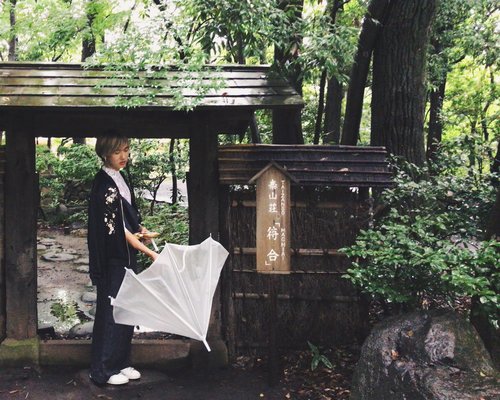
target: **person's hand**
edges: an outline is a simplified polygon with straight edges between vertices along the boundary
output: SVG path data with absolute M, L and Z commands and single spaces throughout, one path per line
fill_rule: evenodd
M 150 258 L 154 261 L 158 258 L 159 254 L 153 251 L 152 251 L 150 255 Z
M 139 239 L 146 245 L 152 244 L 151 243 L 151 239 L 143 238 Z M 149 232 L 149 230 L 143 226 L 140 226 L 140 232 L 138 233 L 144 234 Z

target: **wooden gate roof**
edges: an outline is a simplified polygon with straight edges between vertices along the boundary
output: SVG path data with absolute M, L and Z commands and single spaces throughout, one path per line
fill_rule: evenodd
M 230 145 L 219 147 L 219 177 L 221 184 L 233 185 L 244 185 L 249 183 L 250 179 L 272 161 L 282 167 L 297 180 L 299 185 L 335 186 L 372 187 L 383 187 L 392 185 L 392 176 L 386 159 L 387 153 L 384 147 L 342 146 L 300 145 Z
M 147 131 L 149 137 L 189 137 L 189 133 L 174 133 L 192 129 L 192 115 L 203 113 L 210 116 L 208 123 L 219 133 L 241 133 L 246 127 L 253 112 L 257 109 L 290 109 L 299 110 L 304 104 L 302 98 L 284 79 L 272 76 L 268 66 L 207 66 L 200 72 L 189 72 L 169 67 L 148 71 L 135 72 L 124 70 L 113 71 L 105 68 L 86 68 L 81 64 L 0 62 L 0 130 L 16 129 L 37 130 L 39 135 L 62 136 L 91 135 L 102 127 L 121 129 L 125 133 L 140 137 L 141 133 L 135 134 L 132 130 Z M 194 105 L 192 111 L 179 111 L 179 97 Z M 25 126 L 26 118 L 30 119 L 29 126 Z
M 172 109 L 176 106 L 175 98 L 182 95 L 190 101 L 201 95 L 197 108 L 230 107 L 271 108 L 288 107 L 302 107 L 303 103 L 302 99 L 292 87 L 282 78 L 269 78 L 269 68 L 260 66 L 209 66 L 202 72 L 190 72 L 173 69 L 165 69 L 148 72 L 142 71 L 138 73 L 121 70 L 116 71 L 94 68 L 86 69 L 80 64 L 40 63 L 8 63 L 0 63 L 0 107 L 117 107 L 116 98 L 141 99 L 140 107 L 164 107 Z M 212 81 L 217 88 L 209 89 L 205 92 L 192 82 L 197 78 L 201 78 L 201 85 L 208 85 Z

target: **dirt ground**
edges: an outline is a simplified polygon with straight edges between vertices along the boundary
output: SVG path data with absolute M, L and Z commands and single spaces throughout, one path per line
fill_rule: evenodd
M 328 355 L 334 366 L 331 371 L 320 366 L 313 372 L 310 368 L 311 359 L 309 352 L 296 352 L 282 355 L 279 382 L 272 386 L 269 385 L 269 375 L 266 362 L 258 358 L 241 357 L 233 364 L 225 368 L 207 371 L 187 369 L 171 373 L 152 370 L 144 370 L 142 379 L 120 387 L 98 387 L 92 384 L 87 377 L 89 371 L 54 367 L 48 368 L 30 367 L 5 369 L 0 371 L 0 400 L 32 399 L 37 400 L 89 400 L 94 399 L 117 400 L 121 399 L 186 400 L 200 399 L 215 400 L 285 399 L 308 400 L 346 400 L 349 396 L 349 384 L 355 362 L 356 352 L 348 349 L 337 349 L 337 351 Z

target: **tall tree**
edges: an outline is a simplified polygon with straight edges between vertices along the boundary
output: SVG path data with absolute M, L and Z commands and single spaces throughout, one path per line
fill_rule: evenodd
M 9 0 L 9 13 L 10 27 L 9 44 L 8 61 L 17 61 L 17 49 L 18 37 L 16 31 L 16 6 L 17 0 Z
M 324 112 L 324 143 L 338 144 L 340 140 L 341 118 L 342 101 L 344 93 L 343 85 L 336 74 L 333 74 L 327 78 L 326 69 L 323 72 L 320 88 L 325 88 L 321 85 L 327 84 L 326 101 Z M 331 0 L 327 2 L 327 11 L 329 11 L 331 21 L 329 28 L 331 32 L 335 31 L 337 20 L 337 16 L 345 4 L 349 2 L 349 0 Z M 320 90 L 320 104 L 323 100 L 322 95 L 323 92 Z
M 304 0 L 280 0 L 277 6 L 287 15 L 288 25 L 291 29 L 288 34 L 288 37 L 281 43 L 275 44 L 274 53 L 274 65 L 285 76 L 298 93 L 302 95 L 302 71 L 299 63 L 295 62 L 299 56 L 302 39 L 301 29 L 299 28 L 302 16 Z M 273 125 L 272 129 L 273 135 L 273 143 L 282 144 L 303 144 L 301 116 L 298 112 L 291 116 L 289 111 L 277 110 L 273 110 Z
M 84 62 L 96 52 L 96 38 L 94 33 L 93 28 L 94 21 L 96 17 L 96 10 L 93 6 L 93 0 L 87 0 L 85 5 L 86 13 L 86 27 L 84 30 L 82 38 L 82 44 L 81 61 Z M 73 137 L 73 143 L 85 144 L 86 142 L 85 137 Z
M 447 75 L 454 65 L 463 59 L 465 56 L 464 48 L 457 51 L 456 43 L 465 33 L 466 27 L 470 26 L 470 21 L 467 22 L 471 4 L 467 1 L 459 0 L 447 0 L 449 1 L 439 3 L 431 35 L 429 53 L 429 117 L 427 137 L 427 146 L 426 155 L 428 160 L 434 159 L 437 150 L 441 142 L 443 134 L 443 107 L 446 87 Z
M 427 46 L 429 41 L 431 23 L 435 13 L 437 0 L 392 0 L 388 14 L 387 21 L 383 28 L 375 46 L 373 60 L 373 84 L 371 138 L 371 145 L 384 145 L 390 153 L 400 156 L 417 165 L 423 165 L 425 161 L 424 138 L 423 132 L 424 126 L 424 112 L 426 95 L 425 80 Z
M 341 145 L 356 145 L 358 141 L 360 124 L 362 115 L 364 92 L 368 76 L 373 51 L 380 31 L 386 20 L 391 0 L 371 0 L 362 24 L 357 50 L 351 72 L 346 102 L 346 108 L 342 133 Z

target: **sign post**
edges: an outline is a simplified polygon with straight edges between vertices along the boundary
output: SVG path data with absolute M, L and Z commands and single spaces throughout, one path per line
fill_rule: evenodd
M 267 166 L 251 179 L 248 183 L 256 183 L 256 267 L 258 273 L 269 274 L 269 287 L 268 296 L 269 302 L 268 311 L 269 333 L 268 353 L 269 363 L 269 385 L 275 385 L 279 380 L 278 374 L 277 333 L 277 293 L 276 274 L 289 274 L 291 269 L 290 260 L 290 239 L 291 235 L 290 212 L 290 181 L 298 182 L 287 171 L 274 162 L 270 162 Z

